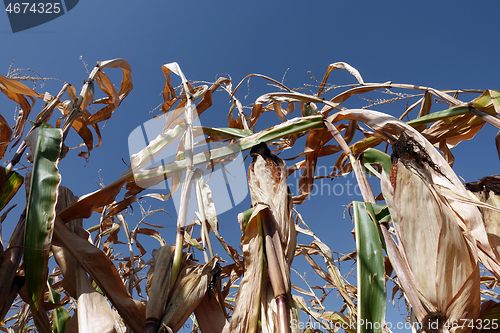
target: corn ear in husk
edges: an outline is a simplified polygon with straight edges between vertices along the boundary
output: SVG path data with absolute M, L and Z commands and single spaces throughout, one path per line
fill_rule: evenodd
M 396 144 L 410 146 L 398 157 L 393 153 L 393 167 L 390 183 L 384 173 L 382 177 L 382 192 L 389 208 L 399 244 L 399 251 L 409 269 L 410 274 L 418 291 L 418 300 L 420 304 L 413 304 L 417 318 L 425 328 L 432 323 L 441 331 L 445 330 L 444 324 L 466 320 L 470 321 L 478 319 L 480 305 L 478 256 L 475 244 L 468 234 L 462 232 L 457 221 L 457 216 L 447 199 L 436 190 L 435 179 L 448 177 L 431 160 L 423 161 L 421 152 L 426 153 L 425 149 L 404 133 L 393 146 L 393 151 L 397 151 Z M 455 332 L 470 332 L 473 328 L 465 326 L 460 328 L 455 328 Z
M 153 274 L 150 287 L 148 292 L 149 296 L 148 302 L 146 308 L 146 333 L 157 333 L 161 319 L 164 314 L 168 298 L 170 284 L 171 274 L 172 258 L 174 250 L 174 246 L 163 246 L 153 253 L 155 261 Z
M 191 314 L 198 306 L 206 294 L 211 281 L 217 266 L 218 258 L 214 257 L 204 265 L 199 264 L 186 266 L 182 269 L 172 290 L 166 308 L 165 314 L 162 319 L 160 332 L 164 329 L 170 328 L 173 332 L 177 332 L 184 324 Z
M 247 225 L 243 223 L 244 219 L 240 218 L 240 226 L 243 232 L 242 243 L 245 266 L 245 273 L 240 286 L 237 297 L 230 328 L 230 332 L 254 332 L 258 329 L 259 309 L 260 308 L 262 331 L 267 332 L 290 332 L 290 319 L 298 316 L 291 295 L 290 266 L 294 256 L 296 244 L 296 233 L 295 226 L 291 217 L 291 195 L 286 182 L 286 173 L 284 161 L 272 154 L 269 149 L 263 142 L 253 147 L 250 153 L 253 159 L 248 172 L 249 185 L 252 203 L 255 208 Z M 267 264 L 267 271 L 264 271 L 264 257 Z
M 500 208 L 500 176 L 490 176 L 483 178 L 477 182 L 473 182 L 466 184 L 468 189 L 471 191 L 477 196 L 479 200 L 496 208 Z M 491 246 L 496 253 L 499 258 L 500 256 L 500 212 L 492 209 L 485 208 L 481 208 L 485 226 Z

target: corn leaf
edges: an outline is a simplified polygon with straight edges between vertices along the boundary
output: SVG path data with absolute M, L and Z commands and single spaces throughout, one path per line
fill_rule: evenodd
M 19 138 L 21 137 L 27 120 L 35 101 L 34 97 L 42 99 L 43 95 L 37 93 L 33 90 L 17 80 L 16 80 L 0 75 L 0 91 L 4 93 L 8 98 L 18 103 L 20 107 L 20 111 L 18 116 L 16 120 L 16 124 L 14 128 L 14 132 L 12 140 L 15 138 Z M 32 101 L 31 105 L 26 97 L 26 96 Z M 18 142 L 17 140 L 13 145 L 15 146 Z
M 5 151 L 7 147 L 10 142 L 11 134 L 12 136 L 12 131 L 10 127 L 7 122 L 1 114 L 0 116 L 0 160 L 4 157 Z
M 23 183 L 24 179 L 21 175 L 16 172 L 12 172 L 9 178 L 5 179 L 3 183 L 0 182 L 0 211 L 5 207 L 16 193 Z M 0 172 L 1 174 L 0 179 L 3 180 L 2 177 L 7 177 L 4 167 L 0 167 Z
M 356 239 L 356 244 L 358 259 L 357 264 L 358 286 L 358 321 L 359 323 L 358 332 L 362 333 L 367 332 L 381 332 L 381 327 L 385 316 L 386 300 L 383 254 L 376 225 L 368 213 L 368 209 L 374 214 L 373 209 L 369 203 L 365 203 L 354 201 L 354 216 Z
M 145 308 L 142 303 L 133 299 L 127 291 L 114 265 L 108 257 L 100 250 L 86 240 L 81 238 L 70 230 L 58 216 L 55 221 L 54 234 L 58 241 L 62 244 L 97 283 L 107 297 L 116 309 L 127 325 L 129 325 L 133 332 L 144 332 L 145 326 Z
M 71 316 L 65 308 L 60 306 L 53 310 L 53 320 L 52 327 L 54 333 L 65 333 L 68 323 L 71 318 Z M 49 302 L 55 305 L 60 305 L 60 294 L 55 290 L 51 287 L 52 282 L 52 278 L 48 278 Z
M 60 180 L 57 165 L 62 144 L 62 133 L 61 129 L 39 128 L 27 137 L 27 143 L 34 154 L 33 167 L 29 192 L 24 242 L 24 263 L 27 285 L 33 313 L 36 313 L 44 292 L 47 270 L 48 251 L 52 238 L 57 192 Z
M 435 122 L 439 120 L 445 119 L 470 113 L 468 107 L 454 107 L 449 109 L 448 109 L 431 113 L 427 115 L 422 116 L 418 118 L 407 122 L 407 124 L 416 127 L 427 124 Z
M 380 178 L 379 172 L 375 170 L 371 164 L 380 164 L 387 175 L 389 175 L 390 171 L 391 164 L 391 160 L 390 156 L 376 149 L 372 148 L 368 148 L 362 155 L 362 163 L 364 167 L 379 178 Z

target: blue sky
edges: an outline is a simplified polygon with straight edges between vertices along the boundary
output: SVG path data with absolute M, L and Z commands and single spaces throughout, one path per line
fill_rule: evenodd
M 214 82 L 219 75 L 231 75 L 234 87 L 246 74 L 261 73 L 283 82 L 291 89 L 314 83 L 308 70 L 320 81 L 329 64 L 340 61 L 346 62 L 358 69 L 366 82 L 394 82 L 428 86 L 439 89 L 475 88 L 480 89 L 500 89 L 497 61 L 500 49 L 498 41 L 500 1 L 399 1 L 393 0 L 307 1 L 215 1 L 109 1 L 81 0 L 73 10 L 55 20 L 22 32 L 12 33 L 6 13 L 0 14 L 0 74 L 5 75 L 14 59 L 14 68 L 30 68 L 44 77 L 50 77 L 74 84 L 78 91 L 87 75 L 80 57 L 92 68 L 97 61 L 121 57 L 131 63 L 134 88 L 102 130 L 104 144 L 92 151 L 89 163 L 73 155 L 61 162 L 62 184 L 69 187 L 79 196 L 97 189 L 96 181 L 101 177 L 104 184 L 109 184 L 127 169 L 121 159 L 128 160 L 128 136 L 136 127 L 152 118 L 150 112 L 162 102 L 163 75 L 161 65 L 177 61 L 189 80 Z M 356 249 L 351 232 L 353 226 L 344 206 L 361 197 L 354 195 L 337 196 L 330 194 L 312 198 L 297 208 L 309 225 L 334 252 L 346 253 Z M 487 124 L 474 140 L 461 143 L 455 150 L 455 172 L 467 181 L 498 173 L 498 159 L 494 143 L 495 129 Z M 248 200 L 220 216 L 221 234 L 237 248 L 241 234 L 235 216 L 250 206 Z M 202 120 L 202 124 L 224 127 L 230 103 L 227 94 L 219 91 L 214 98 L 214 104 Z M 277 90 L 261 79 L 251 79 L 249 93 L 245 84 L 240 90 L 238 96 L 244 105 L 251 104 L 260 94 Z M 175 210 L 170 203 L 166 208 L 173 217 L 153 217 L 151 222 L 166 226 L 161 233 L 168 242 L 174 242 Z M 15 105 L 0 95 L 1 113 L 12 124 Z M 328 83 L 339 84 L 355 83 L 354 78 L 345 72 L 334 71 Z M 373 109 L 399 116 L 404 110 L 404 103 L 378 106 Z M 325 284 L 305 264 L 297 263 L 296 269 L 312 279 L 312 284 Z M 50 79 L 38 92 L 48 91 L 55 95 L 63 83 Z M 266 116 L 259 129 L 280 122 L 276 117 Z M 11 212 L 11 221 L 4 222 L 4 240 L 10 236 L 8 224 L 18 220 Z M 329 297 L 330 310 L 340 310 L 333 292 Z M 336 162 L 336 155 L 320 161 L 327 167 Z M 356 98 L 349 106 L 361 107 L 367 103 Z M 337 180 L 344 187 L 347 181 L 354 183 L 354 177 Z M 388 318 L 403 319 L 392 310 Z M 42 102 L 38 101 L 32 115 L 40 110 Z M 136 207 L 131 225 L 138 216 L 140 210 Z M 118 70 L 107 70 L 119 80 Z M 159 206 L 158 202 L 149 202 L 145 205 Z M 85 227 L 95 224 L 95 217 Z

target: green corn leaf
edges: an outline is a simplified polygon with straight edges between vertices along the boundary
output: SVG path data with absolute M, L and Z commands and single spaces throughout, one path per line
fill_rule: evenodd
M 311 103 L 304 103 L 303 107 L 302 114 L 304 117 L 312 115 L 314 112 L 310 104 Z
M 252 134 L 254 133 L 251 130 L 247 129 L 245 130 L 233 128 L 217 128 L 202 126 L 200 127 L 193 127 L 193 131 L 197 131 L 198 128 L 202 130 L 204 134 L 208 135 L 219 136 L 225 138 L 243 138 Z
M 380 163 L 382 166 L 387 176 L 390 174 L 390 168 L 392 163 L 390 156 L 376 149 L 372 148 L 368 148 L 363 154 L 362 159 L 362 163 L 367 170 L 379 178 L 380 178 L 380 174 L 371 166 L 371 164 Z
M 375 215 L 373 208 L 369 203 L 357 202 L 353 202 L 354 208 L 354 213 L 356 240 L 356 244 L 358 259 L 357 263 L 358 277 L 358 333 L 370 332 L 379 333 L 385 316 L 386 304 L 386 295 L 384 274 L 383 253 L 379 238 L 378 231 L 368 212 L 370 209 L 371 215 Z
M 53 323 L 52 325 L 54 333 L 64 333 L 71 318 L 71 316 L 68 312 L 63 306 L 59 306 L 53 310 Z M 52 285 L 53 279 L 49 277 L 47 285 L 49 292 L 49 302 L 55 305 L 60 305 L 60 295 L 57 291 L 53 289 L 51 285 Z
M 428 124 L 436 121 L 461 115 L 469 113 L 469 107 L 455 107 L 452 108 L 432 113 L 407 122 L 407 124 L 413 127 Z
M 62 133 L 61 129 L 39 128 L 27 137 L 27 143 L 33 153 L 33 167 L 27 209 L 24 244 L 24 263 L 26 278 L 26 282 L 31 303 L 32 312 L 36 313 L 43 294 L 46 282 L 48 252 L 51 241 L 55 216 L 55 206 L 60 178 L 57 165 L 62 145 Z
M 22 176 L 15 172 L 12 172 L 10 176 L 0 185 L 1 190 L 0 191 L 0 211 L 5 207 L 16 193 L 23 183 L 24 179 Z M 6 177 L 8 177 L 4 167 L 0 167 L 0 173 Z M 4 177 L 0 177 L 1 180 Z
M 485 108 L 489 106 L 492 102 L 491 96 L 489 90 L 485 90 L 481 95 L 477 97 L 469 103 L 475 108 Z

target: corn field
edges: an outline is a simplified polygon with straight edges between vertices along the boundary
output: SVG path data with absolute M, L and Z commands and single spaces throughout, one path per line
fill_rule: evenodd
M 176 62 L 161 66 L 165 77 L 160 115 L 155 118 L 162 123 L 162 132 L 131 158 L 126 172 L 96 191 L 76 198 L 71 189 L 62 186 L 59 165 L 79 156 L 89 158 L 90 151 L 101 144 L 101 125 L 120 116 L 120 105 L 133 88 L 131 66 L 124 58 L 98 62 L 80 88 L 65 82 L 58 93 L 40 93 L 13 77 L 0 76 L 0 90 L 17 105 L 14 124 L 8 121 L 12 115 L 0 114 L 0 223 L 16 226 L 10 235 L 0 236 L 0 332 L 178 332 L 190 320 L 193 332 L 213 333 L 230 332 L 397 332 L 386 319 L 386 302 L 401 293 L 406 316 L 414 332 L 500 332 L 500 296 L 494 291 L 500 275 L 500 177 L 493 175 L 464 181 L 453 171 L 453 149 L 462 141 L 472 139 L 485 125 L 500 128 L 500 90 L 438 90 L 430 87 L 393 83 L 365 83 L 360 73 L 347 63 L 332 63 L 312 94 L 304 93 L 263 75 L 250 74 L 234 86 L 229 76 L 208 84 L 187 79 Z M 301 205 L 310 195 L 318 178 L 316 166 L 328 157 L 335 159 L 333 179 L 353 172 L 364 201 L 353 201 L 349 208 L 354 226 L 356 250 L 346 258 L 334 259 L 335 242 L 324 241 L 352 235 L 325 235 L 319 230 L 312 230 L 300 215 Z M 250 160 L 247 184 L 252 204 L 236 218 L 241 230 L 241 240 L 228 240 L 220 229 L 211 187 L 218 185 L 204 180 L 203 175 L 232 161 L 240 151 Z M 147 212 L 135 228 L 129 227 L 127 212 L 145 197 L 140 193 L 168 179 L 171 183 L 170 193 L 147 194 L 147 200 L 168 201 L 174 192 L 181 193 L 174 244 L 166 244 L 162 229 L 145 221 L 152 212 Z M 295 285 L 290 271 L 294 258 L 303 257 L 318 277 L 342 299 L 343 307 L 327 309 L 313 287 L 306 290 Z M 194 119 L 210 115 L 213 94 L 224 94 L 232 103 L 220 127 L 196 126 Z M 267 80 L 272 91 L 257 98 L 250 106 L 243 106 L 241 86 L 250 80 Z M 159 167 L 150 167 L 150 161 L 177 140 L 175 161 Z M 328 82 L 332 70 L 347 70 L 358 83 L 339 87 Z M 398 118 L 373 108 L 383 109 L 395 101 L 407 101 Z M 64 144 L 70 131 L 76 131 L 81 141 L 79 153 Z M 352 261 L 357 282 L 353 283 L 340 268 L 339 261 Z M 391 98 L 371 101 L 356 108 L 347 108 L 345 104 L 365 103 L 369 93 L 384 93 Z M 137 240 L 138 233 L 157 240 L 154 251 L 146 250 Z M 300 192 L 293 196 L 287 184 L 287 177 L 299 175 Z M 276 124 L 257 131 L 263 113 L 271 114 Z M 10 214 L 14 200 L 26 204 L 21 217 Z M 123 243 L 129 248 L 129 254 L 114 255 L 112 246 Z M 107 72 L 122 70 L 122 82 L 113 82 Z M 292 147 L 296 157 L 284 160 L 279 155 Z M 85 228 L 84 219 L 97 218 L 99 225 Z M 297 242 L 298 233 L 311 240 L 308 245 Z M 211 148 L 197 153 L 196 147 L 209 142 Z M 212 248 L 217 245 L 226 253 L 215 254 Z M 195 219 L 189 213 L 189 207 L 196 207 Z M 44 106 L 38 112 L 35 107 L 36 100 Z M 495 139 L 500 153 L 500 132 Z M 26 200 L 20 190 L 24 184 Z

